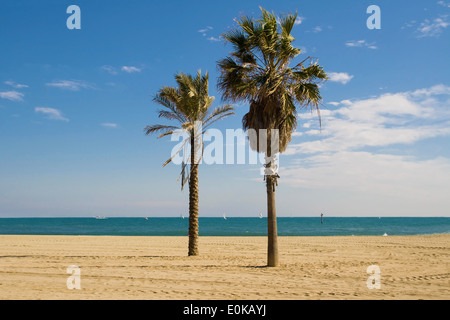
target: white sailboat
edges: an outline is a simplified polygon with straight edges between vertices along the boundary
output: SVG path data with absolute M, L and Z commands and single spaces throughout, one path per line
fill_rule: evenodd
M 181 215 L 180 215 L 183 220 L 185 218 L 182 212 Z
M 223 215 L 223 219 L 227 220 L 225 219 L 227 219 L 225 213 Z
M 263 218 L 263 215 L 264 214 L 260 213 L 259 218 Z

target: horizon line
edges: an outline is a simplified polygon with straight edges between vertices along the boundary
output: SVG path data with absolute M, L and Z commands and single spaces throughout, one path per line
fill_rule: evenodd
M 49 218 L 47 219 L 56 218 L 74 218 L 72 219 L 81 218 L 90 218 L 103 217 L 111 219 L 120 218 L 159 218 L 169 218 L 180 219 L 180 216 L 26 216 L 20 217 L 8 216 L 6 217 L 0 217 L 0 219 L 11 219 L 34 218 Z M 323 217 L 332 218 L 450 218 L 450 216 L 325 216 Z M 320 218 L 320 214 L 316 216 L 277 216 L 277 218 Z M 227 219 L 232 218 L 256 218 L 260 219 L 260 216 L 227 216 Z M 216 218 L 223 219 L 223 216 L 204 216 L 198 218 Z M 261 218 L 267 218 L 267 215 Z M 189 218 L 188 216 L 183 218 Z

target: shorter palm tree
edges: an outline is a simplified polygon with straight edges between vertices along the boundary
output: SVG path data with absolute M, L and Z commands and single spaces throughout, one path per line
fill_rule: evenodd
M 189 237 L 188 256 L 198 255 L 198 219 L 199 211 L 198 168 L 202 155 L 202 136 L 210 125 L 223 118 L 234 114 L 232 105 L 226 105 L 218 107 L 210 112 L 210 108 L 214 101 L 214 97 L 210 97 L 208 93 L 209 81 L 209 76 L 207 72 L 203 77 L 200 70 L 195 77 L 182 73 L 178 73 L 175 77 L 178 87 L 170 87 L 166 86 L 162 87 L 156 95 L 153 100 L 165 109 L 157 111 L 159 118 L 164 118 L 173 121 L 178 122 L 178 125 L 164 125 L 160 124 L 148 126 L 144 128 L 146 135 L 154 133 L 159 133 L 158 139 L 173 134 L 183 134 L 187 137 L 183 142 L 181 148 L 173 153 L 171 158 L 166 161 L 163 165 L 164 167 L 173 161 L 173 159 L 190 145 L 190 152 L 188 160 L 182 162 L 180 178 L 182 191 L 185 184 L 189 181 Z M 188 152 L 183 152 L 185 159 Z

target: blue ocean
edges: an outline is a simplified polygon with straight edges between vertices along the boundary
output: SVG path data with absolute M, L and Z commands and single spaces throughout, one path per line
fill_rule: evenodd
M 188 231 L 188 219 L 176 218 L 108 218 L 104 219 L 86 218 L 0 218 L 0 234 L 29 235 L 104 235 L 127 236 L 186 236 Z M 325 217 L 322 225 L 319 217 L 315 218 L 305 217 L 278 217 L 277 222 L 279 236 L 325 236 L 394 235 L 421 235 L 450 233 L 450 218 L 423 218 L 367 217 L 363 218 L 345 217 Z M 230 217 L 226 219 L 222 218 L 216 218 L 200 217 L 199 222 L 199 236 L 267 236 L 267 218 Z

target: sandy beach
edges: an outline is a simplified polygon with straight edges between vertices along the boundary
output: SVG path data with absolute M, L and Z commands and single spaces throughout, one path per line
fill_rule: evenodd
M 450 235 L 408 236 L 312 237 L 279 237 L 281 267 L 276 268 L 266 268 L 266 237 L 200 237 L 200 257 L 187 257 L 187 237 L 51 236 L 22 236 L 0 235 L 0 299 L 170 299 L 281 299 L 285 300 L 316 299 L 450 299 Z M 67 286 L 67 268 L 73 265 L 80 267 L 81 289 L 69 290 Z M 366 271 L 369 265 L 379 265 L 381 288 L 369 290 L 366 283 L 369 276 Z

